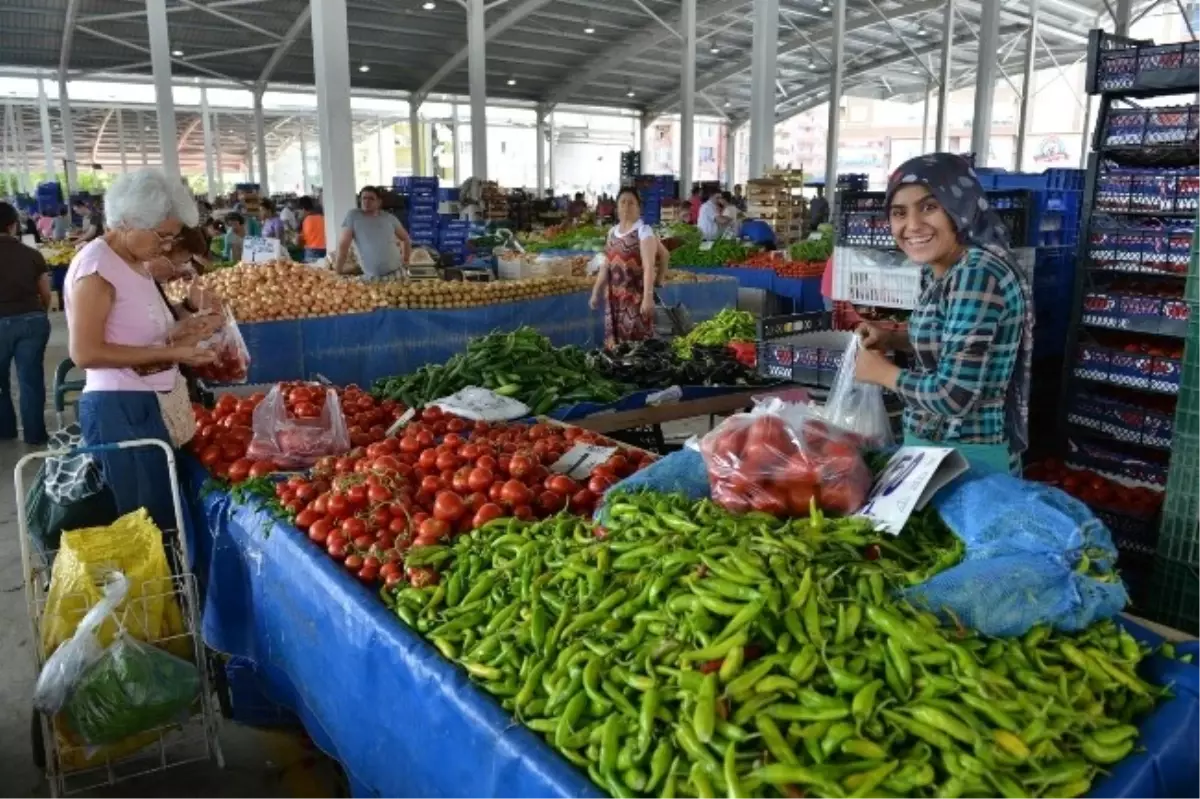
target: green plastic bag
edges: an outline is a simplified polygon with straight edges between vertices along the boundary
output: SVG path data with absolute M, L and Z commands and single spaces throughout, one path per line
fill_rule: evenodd
M 199 673 L 193 664 L 121 632 L 95 663 L 88 668 L 75 686 L 64 708 L 67 722 L 72 731 L 88 745 L 110 744 L 147 730 L 185 719 L 200 690 Z

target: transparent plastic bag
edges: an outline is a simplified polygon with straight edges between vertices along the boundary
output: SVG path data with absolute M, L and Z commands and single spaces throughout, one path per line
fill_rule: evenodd
M 224 308 L 224 324 L 214 335 L 201 342 L 199 346 L 214 351 L 216 359 L 213 363 L 191 369 L 194 376 L 208 382 L 226 384 L 238 384 L 247 382 L 250 363 L 250 356 L 233 314 L 229 309 Z
M 277 383 L 253 412 L 252 423 L 253 436 L 246 455 L 255 460 L 270 460 L 280 467 L 291 468 L 312 466 L 319 457 L 342 454 L 350 449 L 350 437 L 336 391 L 332 389 L 326 389 L 326 400 L 317 418 L 290 418 L 282 392 Z
M 755 510 L 782 517 L 808 515 L 813 502 L 824 511 L 845 516 L 862 507 L 871 488 L 871 474 L 851 437 L 809 414 L 803 407 L 772 400 L 756 407 L 750 412 L 732 416 L 700 440 L 699 447 L 707 469 L 713 499 L 725 509 L 738 513 Z
M 34 691 L 33 704 L 36 709 L 47 714 L 55 714 L 62 708 L 71 692 L 88 668 L 101 658 L 104 650 L 98 636 L 100 627 L 125 599 L 128 593 L 128 580 L 122 573 L 115 571 L 110 574 L 104 587 L 102 597 L 84 616 L 77 626 L 73 635 L 55 650 L 41 670 Z
M 194 664 L 138 640 L 121 631 L 116 638 L 90 666 L 75 685 L 63 709 L 69 729 L 85 743 L 93 746 L 118 742 L 134 735 L 187 717 L 190 707 L 199 694 L 200 676 Z
M 859 382 L 855 378 L 855 369 L 859 353 L 862 348 L 861 338 L 856 335 L 850 337 L 824 407 L 815 413 L 832 425 L 857 439 L 861 448 L 877 450 L 885 448 L 894 442 L 890 421 L 883 401 L 883 389 L 877 385 Z

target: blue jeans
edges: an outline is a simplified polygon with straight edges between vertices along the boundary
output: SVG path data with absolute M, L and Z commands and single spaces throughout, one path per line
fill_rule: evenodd
M 48 440 L 44 417 L 46 396 L 44 366 L 44 356 L 50 332 L 50 322 L 45 312 L 30 313 L 0 317 L 0 439 L 15 439 L 17 435 L 17 422 L 12 399 L 10 376 L 11 365 L 15 359 L 20 397 L 20 413 L 24 442 L 31 444 L 42 444 Z
M 327 250 L 323 248 L 309 248 L 305 247 L 303 251 L 303 259 L 305 263 L 325 258 Z
M 158 448 L 140 447 L 95 453 L 106 482 L 112 492 L 118 514 L 123 515 L 144 506 L 161 530 L 177 529 L 169 475 L 163 453 Z M 157 395 L 151 391 L 89 391 L 83 393 L 79 402 L 79 413 L 82 436 L 87 445 L 95 445 L 137 439 L 151 438 L 170 443 Z

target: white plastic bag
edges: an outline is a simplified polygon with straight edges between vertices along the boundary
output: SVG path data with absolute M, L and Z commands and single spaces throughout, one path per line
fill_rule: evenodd
M 114 612 L 126 598 L 128 591 L 128 580 L 121 572 L 112 571 L 103 590 L 103 596 L 84 616 L 77 626 L 73 635 L 53 652 L 39 674 L 34 693 L 33 702 L 35 708 L 47 714 L 56 714 L 63 706 L 72 690 L 86 670 L 101 658 L 104 650 L 97 637 L 97 632 L 108 616 Z
M 519 400 L 498 394 L 488 389 L 470 386 L 451 395 L 436 400 L 429 404 L 439 408 L 443 411 L 466 419 L 488 421 L 506 421 L 521 418 L 529 414 L 530 408 Z
M 856 361 L 862 346 L 860 336 L 852 336 L 848 342 L 824 407 L 820 414 L 827 422 L 858 437 L 865 448 L 879 449 L 894 443 L 890 422 L 883 400 L 883 389 L 877 385 L 859 382 L 855 378 Z

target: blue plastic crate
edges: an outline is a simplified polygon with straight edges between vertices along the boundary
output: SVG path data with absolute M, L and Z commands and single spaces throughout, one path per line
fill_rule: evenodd
M 457 202 L 460 198 L 460 189 L 456 187 L 450 187 L 446 188 L 438 188 L 438 200 L 441 202 Z
M 1036 252 L 1032 285 L 1034 293 L 1035 307 L 1047 302 L 1055 302 L 1070 298 L 1074 288 L 1076 251 L 1069 247 L 1039 247 Z
M 435 193 L 439 186 L 439 179 L 435 176 L 395 176 L 393 179 L 393 188 L 398 190 L 427 189 L 432 189 Z

